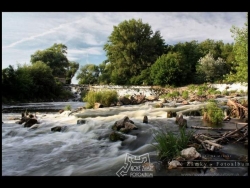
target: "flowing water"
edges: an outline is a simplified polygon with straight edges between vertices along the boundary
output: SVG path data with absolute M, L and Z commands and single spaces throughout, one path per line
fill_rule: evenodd
M 152 103 L 148 103 L 137 105 L 119 106 L 115 107 L 85 110 L 78 114 L 69 114 L 71 111 L 66 111 L 60 114 L 56 111 L 70 104 L 72 109 L 85 106 L 84 102 L 54 102 L 50 103 L 37 103 L 23 104 L 12 106 L 2 106 L 2 108 L 10 110 L 11 109 L 32 109 L 35 111 L 44 108 L 48 111 L 36 113 L 39 124 L 37 124 L 36 129 L 26 128 L 16 122 L 13 118 L 21 118 L 21 112 L 2 113 L 2 175 L 5 176 L 117 176 L 118 171 L 126 175 L 126 167 L 130 155 L 133 159 L 131 164 L 135 164 L 139 156 L 146 156 L 148 162 L 152 163 L 157 167 L 153 175 L 154 176 L 207 175 L 205 176 L 226 175 L 237 175 L 242 176 L 248 173 L 248 168 L 227 168 L 217 169 L 217 173 L 211 172 L 202 173 L 197 171 L 177 170 L 167 170 L 161 163 L 157 157 L 157 153 L 155 147 L 151 144 L 155 144 L 152 132 L 161 128 L 166 127 L 168 131 L 178 134 L 179 129 L 175 122 L 175 118 L 167 118 L 167 111 L 185 112 L 189 109 L 194 110 L 205 104 L 200 103 L 184 106 L 175 104 L 175 107 L 169 106 L 162 108 L 153 108 Z M 112 131 L 111 127 L 117 121 L 125 117 L 126 115 L 132 120 L 138 128 L 138 130 L 133 130 L 125 135 L 125 141 L 110 142 L 109 136 Z M 243 155 L 247 155 L 248 150 L 241 146 L 236 146 L 228 145 L 223 149 L 229 152 L 240 153 Z M 204 126 L 200 116 L 184 116 L 188 123 L 189 129 L 191 125 Z M 51 128 L 57 126 L 68 126 L 63 132 L 52 132 Z M 78 119 L 86 119 L 86 124 L 77 124 Z M 143 123 L 143 116 L 148 116 L 148 123 Z

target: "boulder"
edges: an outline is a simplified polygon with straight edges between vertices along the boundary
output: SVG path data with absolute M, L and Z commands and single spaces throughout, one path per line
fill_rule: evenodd
M 176 160 L 174 160 L 168 163 L 168 169 L 174 169 L 178 167 L 181 167 L 182 166 L 180 162 Z
M 86 120 L 84 119 L 79 119 L 78 121 L 77 119 L 77 124 L 85 124 L 86 122 Z
M 143 123 L 148 123 L 148 117 L 145 115 L 143 119 Z
M 127 105 L 131 104 L 131 100 L 128 98 L 124 96 L 123 96 L 119 98 L 119 103 L 120 101 L 123 105 Z
M 197 158 L 201 157 L 201 154 L 197 152 L 195 148 L 194 147 L 190 147 L 190 148 L 183 149 L 181 152 L 181 156 L 188 160 L 193 160 Z
M 125 136 L 121 134 L 114 131 L 109 135 L 109 137 L 110 141 L 115 142 L 120 140 L 121 141 L 125 140 Z
M 24 127 L 31 127 L 33 125 L 38 123 L 37 119 L 29 119 L 24 125 Z

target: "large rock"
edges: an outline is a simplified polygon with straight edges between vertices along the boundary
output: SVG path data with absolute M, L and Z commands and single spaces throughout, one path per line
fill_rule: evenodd
M 193 160 L 197 158 L 201 157 L 200 153 L 198 153 L 194 147 L 190 147 L 190 148 L 183 149 L 181 152 L 181 156 L 188 160 Z
M 136 96 L 131 96 L 130 99 L 132 104 L 142 104 L 140 103 L 144 102 L 145 98 L 145 95 L 134 95 Z
M 38 123 L 37 119 L 29 119 L 24 125 L 24 127 L 31 127 L 33 125 Z
M 110 141 L 115 142 L 120 140 L 121 141 L 125 140 L 125 136 L 121 134 L 114 131 L 109 135 L 109 137 Z
M 180 127 L 182 128 L 183 127 L 187 128 L 187 120 L 183 118 L 183 116 L 184 115 L 180 114 L 176 116 L 175 124 L 176 122 L 179 126 Z
M 148 117 L 145 115 L 143 119 L 143 123 L 148 123 Z
M 150 101 L 154 101 L 159 99 L 159 97 L 155 95 L 150 95 L 146 97 L 146 100 Z
M 129 116 L 125 116 L 123 119 L 116 121 L 112 127 L 112 129 L 116 131 L 120 131 L 124 133 L 128 133 L 131 130 L 139 129 L 134 125 L 134 122 L 127 117 Z
M 168 169 L 174 169 L 178 167 L 181 167 L 182 166 L 180 162 L 176 160 L 174 160 L 168 163 Z
M 123 105 L 127 105 L 131 104 L 131 100 L 128 98 L 124 96 L 123 96 L 119 98 L 119 100 Z
M 86 120 L 84 119 L 79 119 L 78 121 L 77 119 L 77 124 L 85 124 L 86 122 Z
M 67 126 L 55 126 L 57 127 L 52 127 L 51 130 L 53 132 L 62 132 L 66 130 L 67 128 Z

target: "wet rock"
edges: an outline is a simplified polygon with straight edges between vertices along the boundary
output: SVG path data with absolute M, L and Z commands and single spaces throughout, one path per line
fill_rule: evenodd
M 82 119 L 78 120 L 77 119 L 77 124 L 85 124 L 86 122 L 86 120 Z
M 24 127 L 31 127 L 33 125 L 38 123 L 37 119 L 29 119 L 24 125 Z
M 105 106 L 100 103 L 95 103 L 94 109 L 103 108 Z
M 149 95 L 151 96 L 147 96 L 146 99 L 146 100 L 150 101 L 154 101 L 159 99 L 159 97 L 155 95 Z
M 57 127 L 52 127 L 51 130 L 53 132 L 62 132 L 66 130 L 67 128 L 67 126 L 55 126 Z
M 114 131 L 109 135 L 109 137 L 110 141 L 115 142 L 120 140 L 121 141 L 125 140 L 125 136 L 121 134 Z
M 185 105 L 189 105 L 189 102 L 185 100 L 181 102 L 183 103 L 181 104 Z
M 183 118 L 183 116 L 184 115 L 180 114 L 176 116 L 175 124 L 176 122 L 179 126 L 180 127 L 186 127 L 187 129 L 187 120 Z
M 131 100 L 128 98 L 124 96 L 123 96 L 119 98 L 119 103 L 120 101 L 123 105 L 127 105 L 131 104 Z
M 181 152 L 181 156 L 188 160 L 193 160 L 197 158 L 201 157 L 201 154 L 197 152 L 195 148 L 194 147 L 190 147 L 190 148 L 183 149 Z
M 134 130 L 139 129 L 133 124 L 135 123 L 126 116 L 124 118 L 118 121 L 116 121 L 112 127 L 112 129 L 116 131 L 120 131 L 126 133 L 127 133 L 131 130 Z
M 145 115 L 143 119 L 143 123 L 148 123 L 148 117 Z
M 59 111 L 60 114 L 65 111 L 62 109 L 60 110 Z
M 176 160 L 174 160 L 168 163 L 168 169 L 174 169 L 178 167 L 181 167 L 182 166 L 180 162 Z

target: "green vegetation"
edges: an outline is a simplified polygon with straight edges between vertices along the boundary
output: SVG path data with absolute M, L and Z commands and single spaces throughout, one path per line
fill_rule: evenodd
M 187 90 L 186 90 L 182 92 L 182 98 L 186 100 L 188 99 L 189 95 L 189 94 Z
M 109 107 L 112 103 L 116 103 L 118 100 L 118 95 L 116 91 L 114 90 L 105 90 L 101 91 L 89 91 L 84 98 L 83 101 L 87 102 L 87 104 L 86 108 L 93 108 L 95 105 L 95 103 L 99 103 L 105 106 L 105 107 Z
M 235 57 L 235 61 L 233 61 L 232 66 L 232 70 L 229 75 L 226 75 L 226 79 L 227 81 L 236 82 L 248 82 L 248 12 L 246 18 L 247 19 L 245 23 L 245 27 L 241 28 L 237 28 L 236 26 L 232 26 L 231 30 L 230 31 L 232 32 L 235 42 L 233 48 L 233 52 Z
M 64 108 L 65 111 L 71 111 L 71 105 L 66 105 Z
M 78 63 L 69 61 L 66 56 L 67 52 L 67 46 L 63 44 L 59 44 L 55 43 L 55 44 L 48 48 L 44 50 L 39 50 L 35 52 L 35 53 L 31 55 L 31 63 L 33 64 L 39 61 L 43 62 L 44 63 L 51 68 L 52 72 L 53 77 L 65 78 L 67 84 L 70 84 L 72 79 L 79 68 L 79 64 Z
M 156 143 L 157 144 L 152 144 L 156 149 L 158 153 L 158 158 L 159 156 L 160 160 L 171 160 L 176 157 L 180 155 L 181 150 L 185 149 L 189 143 L 192 137 L 193 133 L 193 132 L 185 130 L 187 129 L 185 128 L 180 128 L 180 130 L 179 134 L 174 134 L 173 132 L 169 131 L 168 132 L 166 126 L 165 129 L 154 130 L 153 133 L 154 140 Z
M 213 124 L 221 124 L 223 120 L 224 116 L 223 110 L 219 107 L 218 106 L 216 102 L 212 101 L 211 101 L 202 109 L 203 119 L 204 120 Z

